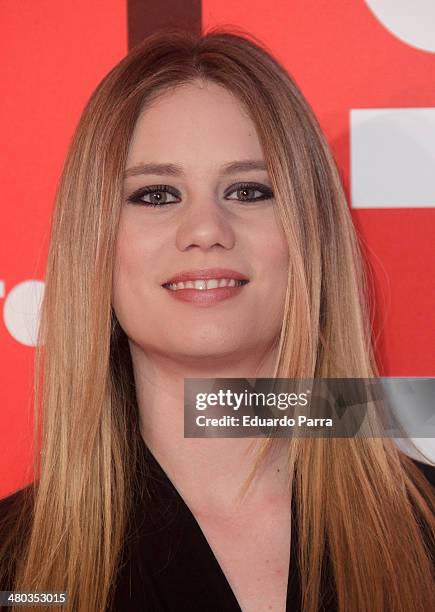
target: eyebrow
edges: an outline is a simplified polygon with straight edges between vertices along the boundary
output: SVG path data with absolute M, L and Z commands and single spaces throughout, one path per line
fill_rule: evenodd
M 140 175 L 147 174 L 161 175 L 179 177 L 184 175 L 183 167 L 176 164 L 162 163 L 141 163 L 126 170 L 124 174 L 124 178 Z M 238 172 L 243 172 L 257 170 L 267 170 L 266 163 L 262 160 L 241 160 L 228 163 L 222 166 L 220 174 L 232 174 Z

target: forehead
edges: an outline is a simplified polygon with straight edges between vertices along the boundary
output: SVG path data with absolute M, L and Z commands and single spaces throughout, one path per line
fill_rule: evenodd
M 152 104 L 143 111 L 137 121 L 130 144 L 127 166 L 147 161 L 160 162 L 174 162 L 197 168 L 224 164 L 230 160 L 252 158 L 262 159 L 263 155 L 255 126 L 245 109 L 236 97 L 224 87 L 214 83 L 196 81 L 166 91 L 155 99 Z

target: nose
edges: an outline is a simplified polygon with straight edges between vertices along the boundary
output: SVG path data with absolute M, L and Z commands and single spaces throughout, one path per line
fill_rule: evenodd
M 215 246 L 220 246 L 226 249 L 230 249 L 234 246 L 235 240 L 235 236 L 234 229 L 228 217 L 228 211 L 222 209 L 219 204 L 213 198 L 207 197 L 190 199 L 189 205 L 184 210 L 177 229 L 176 238 L 176 245 L 179 250 L 184 251 L 196 247 L 202 250 L 208 250 Z

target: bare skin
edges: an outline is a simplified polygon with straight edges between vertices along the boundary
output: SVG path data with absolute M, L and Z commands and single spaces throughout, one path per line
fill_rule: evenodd
M 250 470 L 255 452 L 253 439 L 222 438 L 204 439 L 184 438 L 184 378 L 255 378 L 272 376 L 277 341 L 282 321 L 288 262 L 287 244 L 278 219 L 273 197 L 251 201 L 240 199 L 239 183 L 254 183 L 272 189 L 267 170 L 259 168 L 225 172 L 225 166 L 232 162 L 265 160 L 253 122 L 233 95 L 217 84 L 197 81 L 163 94 L 139 117 L 130 146 L 126 170 L 141 164 L 176 164 L 178 175 L 162 169 L 127 177 L 117 242 L 112 302 L 118 319 L 128 337 L 134 370 L 142 436 L 196 518 L 224 572 L 243 611 L 285 610 L 290 533 L 290 496 L 287 484 L 286 450 L 284 442 L 265 463 L 243 501 L 238 498 L 239 490 Z M 217 267 L 230 268 L 245 274 L 250 281 L 238 295 L 205 307 L 176 300 L 161 285 L 179 271 Z M 141 204 L 129 202 L 128 198 L 141 187 L 168 185 L 177 195 L 143 196 Z M 253 198 L 263 194 L 255 187 Z M 159 200 L 161 206 L 144 205 Z

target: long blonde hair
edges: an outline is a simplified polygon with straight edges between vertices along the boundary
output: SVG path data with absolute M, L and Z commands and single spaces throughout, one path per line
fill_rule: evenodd
M 368 276 L 334 160 L 313 113 L 293 79 L 252 36 L 217 29 L 200 36 L 174 30 L 155 33 L 135 48 L 103 79 L 87 103 L 71 144 L 56 196 L 35 367 L 35 480 L 29 488 L 19 516 L 3 548 L 2 569 L 14 558 L 16 565 L 14 590 L 68 592 L 68 609 L 78 612 L 103 611 L 109 603 L 131 505 L 138 437 L 138 413 L 128 344 L 111 306 L 114 248 L 122 199 L 122 182 L 130 139 L 140 111 L 167 89 L 199 78 L 221 84 L 236 96 L 247 109 L 257 128 L 291 255 L 285 309 L 275 374 L 280 377 L 373 377 L 378 375 L 372 347 Z M 421 519 L 427 524 L 432 543 L 434 536 L 434 493 L 412 461 L 386 438 L 295 439 L 289 443 L 289 463 L 296 488 L 299 523 L 299 556 L 304 612 L 318 610 L 321 572 L 326 543 L 329 549 L 340 611 L 353 611 L 428 612 L 434 601 L 431 557 L 422 533 Z M 258 456 L 259 462 L 271 446 L 272 440 L 265 440 Z

